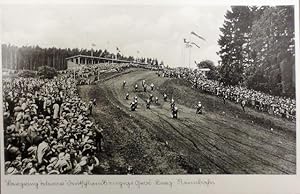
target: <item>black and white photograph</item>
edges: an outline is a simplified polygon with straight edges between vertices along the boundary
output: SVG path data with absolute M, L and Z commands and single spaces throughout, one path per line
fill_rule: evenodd
M 296 82 L 295 9 L 295 5 L 234 5 L 110 4 L 16 4 L 1 6 L 2 101 L 3 128 L 2 149 L 5 176 L 40 175 L 178 175 L 296 175 Z

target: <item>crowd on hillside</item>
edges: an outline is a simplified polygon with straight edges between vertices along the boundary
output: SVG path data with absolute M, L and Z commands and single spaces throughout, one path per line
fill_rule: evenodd
M 121 72 L 128 68 L 133 67 L 133 64 L 125 63 L 101 63 L 103 64 L 99 64 L 89 65 L 84 67 L 80 69 L 75 70 L 75 73 L 73 70 L 69 70 L 68 73 L 69 73 L 76 77 L 76 80 L 78 80 L 78 85 L 87 85 L 96 84 L 96 83 L 98 80 L 100 75 L 105 72 L 106 73 L 112 73 Z
M 77 82 L 73 79 L 72 74 L 67 73 L 51 79 L 25 78 L 3 79 L 4 121 L 5 168 L 6 174 L 92 174 L 94 170 L 99 164 L 99 159 L 95 154 L 101 150 L 102 133 L 102 129 L 90 120 L 88 117 L 92 112 L 93 101 L 86 103 L 79 97 L 76 87 Z
M 221 83 L 217 81 L 208 79 L 204 76 L 202 72 L 198 71 L 194 71 L 186 69 L 165 69 L 162 74 L 163 77 L 168 77 L 175 78 L 184 79 L 190 82 L 193 86 L 193 87 L 201 90 L 206 93 L 220 97 L 221 97 L 225 100 L 229 100 L 239 104 L 244 100 L 246 102 L 246 106 L 277 116 L 291 120 L 295 121 L 296 117 L 296 103 L 295 99 L 288 98 L 284 97 L 274 96 L 268 94 L 243 87 L 239 86 L 225 86 Z

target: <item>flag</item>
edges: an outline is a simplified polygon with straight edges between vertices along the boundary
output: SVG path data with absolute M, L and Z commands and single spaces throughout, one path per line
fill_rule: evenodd
M 197 45 L 197 44 L 193 42 L 189 43 L 192 44 L 199 48 L 201 47 Z
M 119 54 L 120 52 L 120 50 L 117 46 L 116 49 Z
M 184 38 L 183 40 L 185 44 L 186 48 L 192 47 L 191 42 L 188 41 Z
M 186 45 L 186 48 L 189 48 L 193 46 L 188 42 L 184 45 Z
M 90 45 L 95 46 L 97 45 L 93 43 Z
M 137 53 L 139 54 L 140 52 L 138 49 Z
M 203 37 L 199 35 L 192 31 L 191 34 L 205 41 L 206 41 Z

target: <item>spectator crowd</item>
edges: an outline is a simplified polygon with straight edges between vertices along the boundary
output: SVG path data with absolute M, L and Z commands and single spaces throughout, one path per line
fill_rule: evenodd
M 142 65 L 131 63 L 99 63 L 101 64 L 96 64 L 85 66 L 79 69 L 73 70 L 66 70 L 61 72 L 64 73 L 68 73 L 73 75 L 73 77 L 75 76 L 78 81 L 78 85 L 88 85 L 95 84 L 98 80 L 102 73 L 112 73 L 121 72 L 129 68 L 140 68 L 152 70 L 158 70 L 158 68 L 151 65 Z
M 93 174 L 94 170 L 99 164 L 99 159 L 96 154 L 101 150 L 102 129 L 90 120 L 88 116 L 91 114 L 90 102 L 86 103 L 79 97 L 76 86 L 77 82 L 70 73 L 66 73 L 52 79 L 26 78 L 7 78 L 3 80 L 4 126 L 5 164 L 5 174 L 12 174 Z
M 203 92 L 223 98 L 225 103 L 225 99 L 233 102 L 239 104 L 243 101 L 247 102 L 246 103 L 246 107 L 250 107 L 257 110 L 269 113 L 270 114 L 290 120 L 295 121 L 296 119 L 296 100 L 286 97 L 275 96 L 251 89 L 245 87 L 239 86 L 224 86 L 221 82 L 207 79 L 204 74 L 200 71 L 195 70 L 193 71 L 188 69 L 180 68 L 176 69 L 165 69 L 162 74 L 163 77 L 177 78 L 186 80 L 192 84 L 193 88 L 199 89 Z

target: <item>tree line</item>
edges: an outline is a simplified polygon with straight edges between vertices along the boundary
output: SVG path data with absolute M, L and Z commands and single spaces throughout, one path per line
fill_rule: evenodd
M 14 45 L 6 44 L 2 44 L 2 68 L 8 69 L 19 70 L 32 70 L 36 71 L 40 67 L 44 66 L 48 66 L 56 69 L 57 70 L 63 70 L 67 69 L 67 63 L 66 58 L 76 55 L 85 55 L 117 59 L 132 61 L 132 62 L 137 60 L 138 62 L 150 64 L 156 66 L 163 65 L 163 60 L 159 63 L 157 59 L 153 58 L 136 58 L 132 56 L 125 56 L 119 53 L 116 54 L 108 52 L 106 49 L 104 50 L 99 49 L 95 50 L 72 48 L 58 48 L 54 47 L 50 48 L 42 48 L 38 46 L 25 46 L 19 47 Z
M 242 85 L 252 89 L 275 95 L 295 97 L 295 60 L 294 7 L 292 6 L 237 6 L 233 6 L 227 11 L 223 25 L 220 29 L 221 33 L 218 43 L 220 47 L 218 54 L 220 56 L 219 79 L 226 85 Z

